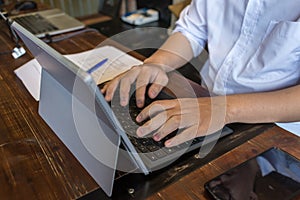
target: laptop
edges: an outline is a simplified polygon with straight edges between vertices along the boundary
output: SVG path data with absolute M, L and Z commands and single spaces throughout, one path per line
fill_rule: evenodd
M 73 17 L 70 16 L 64 12 L 59 9 L 55 8 L 53 9 L 45 10 L 12 16 L 9 18 L 17 22 L 21 25 L 39 38 L 44 37 L 47 35 L 55 35 L 78 30 L 84 28 L 85 26 L 83 23 Z
M 16 22 L 12 22 L 12 27 L 23 41 L 28 48 L 42 66 L 42 71 L 39 108 L 38 112 L 54 132 L 73 154 L 99 185 L 108 196 L 112 195 L 113 186 L 116 170 L 128 173 L 143 173 L 146 175 L 170 164 L 176 160 L 185 153 L 195 149 L 199 148 L 204 144 L 211 144 L 216 142 L 219 137 L 223 137 L 232 133 L 231 129 L 227 127 L 209 136 L 198 138 L 193 140 L 171 148 L 164 147 L 162 142 L 155 142 L 151 137 L 139 138 L 135 137 L 135 130 L 139 125 L 133 121 L 135 113 L 132 111 L 136 110 L 133 97 L 128 108 L 118 106 L 119 99 L 114 99 L 109 104 L 105 99 L 91 75 L 76 65 L 25 29 Z M 171 88 L 166 88 L 164 92 L 159 95 L 160 99 L 175 98 L 176 94 L 168 92 Z M 181 92 L 189 87 L 189 83 L 185 86 L 181 81 L 180 86 L 182 88 Z

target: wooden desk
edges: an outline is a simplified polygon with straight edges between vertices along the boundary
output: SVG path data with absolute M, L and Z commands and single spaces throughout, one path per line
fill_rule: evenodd
M 300 158 L 300 151 L 299 147 L 300 143 L 300 139 L 296 136 L 276 126 L 262 133 L 258 136 L 253 138 L 241 145 L 235 148 L 214 160 L 195 170 L 188 175 L 183 177 L 176 182 L 154 194 L 148 199 L 156 200 L 167 199 L 179 199 L 179 196 L 181 200 L 190 199 L 210 199 L 206 192 L 204 190 L 203 185 L 208 181 L 213 178 L 217 175 L 222 173 L 235 166 L 260 153 L 274 146 L 279 147 L 284 150 L 290 153 L 295 157 Z
M 0 199 L 74 199 L 78 198 L 85 199 L 108 199 L 99 187 L 51 130 L 37 113 L 38 104 L 31 96 L 22 83 L 12 71 L 33 58 L 28 54 L 14 61 L 10 54 L 0 54 L 0 73 L 0 186 Z M 279 146 L 300 159 L 300 140 L 295 136 L 278 128 L 271 124 L 261 125 L 240 125 L 236 124 L 231 127 L 236 131 L 233 135 L 220 141 L 210 154 L 202 160 L 194 156 L 197 152 L 193 152 L 185 156 L 171 166 L 147 176 L 140 174 L 130 174 L 116 180 L 112 199 L 146 199 L 206 199 L 203 189 L 203 183 L 215 176 L 272 146 Z M 56 49 L 64 54 L 79 52 L 93 48 L 105 38 L 96 32 L 88 32 L 52 45 Z M 0 23 L 1 28 L 0 37 L 0 53 L 13 49 L 14 45 L 4 24 Z M 133 193 L 127 191 L 131 189 L 135 189 Z

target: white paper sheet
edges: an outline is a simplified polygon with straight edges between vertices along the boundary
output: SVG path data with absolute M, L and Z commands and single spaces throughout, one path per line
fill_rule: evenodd
M 141 64 L 142 62 L 139 60 L 112 46 L 106 46 L 97 48 L 87 51 L 79 53 L 66 55 L 65 56 L 70 60 L 86 71 L 92 67 L 105 58 L 108 58 L 108 61 L 91 74 L 97 84 L 100 84 L 111 79 L 119 74 L 124 72 L 131 68 L 132 66 Z M 32 96 L 34 97 L 36 101 L 39 101 L 40 91 L 41 70 L 41 66 L 36 59 L 32 59 L 14 71 L 16 75 L 20 78 L 23 83 Z
M 15 74 L 19 77 L 27 89 L 30 93 L 35 99 L 37 102 L 39 99 L 40 93 L 40 89 L 41 71 L 41 67 L 39 63 L 38 63 L 36 59 L 33 59 L 31 60 L 15 70 Z
M 299 138 L 300 136 L 300 122 L 292 122 L 288 123 L 277 123 L 275 124 L 282 128 L 298 136 Z

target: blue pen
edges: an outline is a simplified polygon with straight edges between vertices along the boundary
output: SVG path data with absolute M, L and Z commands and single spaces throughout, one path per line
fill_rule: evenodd
M 108 61 L 108 58 L 106 58 L 102 60 L 98 63 L 92 67 L 88 70 L 87 69 L 87 73 L 91 74 L 93 72 L 103 65 Z

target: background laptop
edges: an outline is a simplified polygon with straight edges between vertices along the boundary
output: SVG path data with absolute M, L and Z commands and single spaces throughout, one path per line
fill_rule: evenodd
M 32 33 L 38 37 L 43 37 L 47 34 L 50 35 L 54 35 L 77 30 L 84 28 L 85 26 L 83 23 L 73 17 L 70 16 L 64 12 L 59 9 L 54 8 L 56 9 L 51 9 L 47 10 L 28 13 L 15 16 L 11 16 L 10 19 L 12 19 L 17 22 Z
M 37 38 L 17 23 L 13 22 L 12 27 L 17 33 L 41 65 L 42 69 L 41 88 L 39 106 L 39 113 L 56 134 L 108 195 L 111 195 L 114 181 L 115 170 L 130 172 L 141 172 L 147 175 L 152 171 L 159 169 L 173 162 L 183 154 L 189 151 L 200 147 L 203 143 L 214 142 L 219 138 L 232 133 L 231 129 L 226 127 L 217 133 L 205 138 L 198 138 L 172 148 L 163 147 L 162 143 L 155 143 L 151 137 L 141 139 L 134 137 L 134 133 L 126 132 L 127 128 L 136 128 L 138 125 L 131 120 L 131 112 L 127 112 L 135 109 L 130 107 L 124 111 L 118 109 L 119 102 L 117 99 L 111 102 L 111 106 L 107 103 L 91 75 L 81 69 L 76 65 L 60 54 L 45 43 Z M 168 93 L 162 93 L 159 98 L 173 98 Z M 181 81 L 181 91 L 188 88 L 183 86 Z M 123 114 L 128 118 L 125 121 Z

